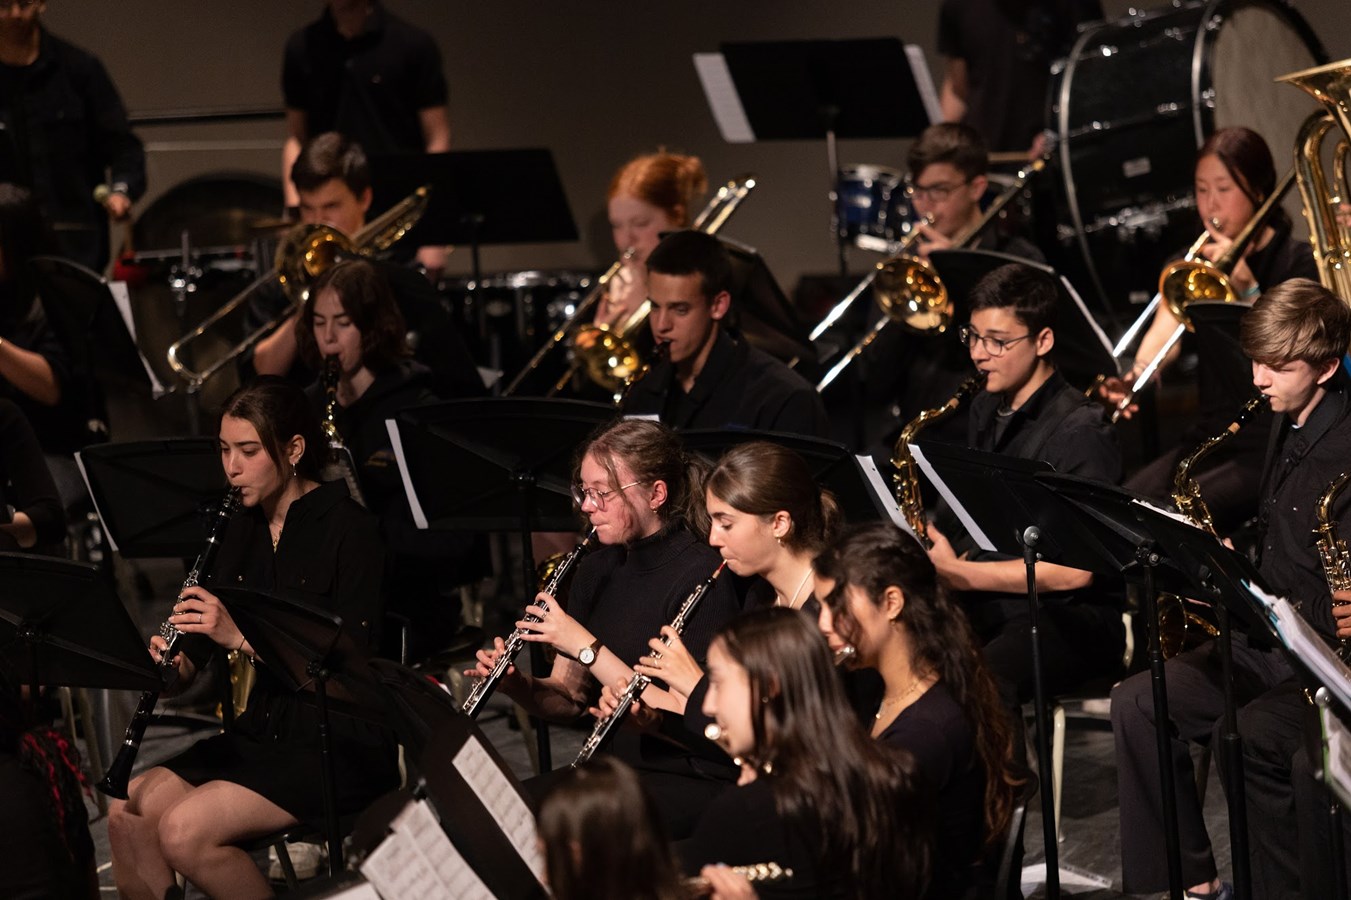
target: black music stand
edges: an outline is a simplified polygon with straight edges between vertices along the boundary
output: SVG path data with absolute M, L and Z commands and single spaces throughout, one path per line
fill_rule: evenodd
M 732 259 L 732 304 L 727 319 L 728 326 L 744 335 L 750 343 L 782 361 L 797 359 L 815 362 L 816 350 L 808 335 L 808 331 L 759 252 L 754 248 L 723 237 L 718 238 Z
M 1187 315 L 1193 327 L 1198 363 L 1197 375 L 1200 394 L 1204 397 L 1222 396 L 1236 398 L 1254 396 L 1251 364 L 1241 347 L 1239 333 L 1240 321 L 1250 308 L 1247 304 L 1206 301 L 1187 304 Z
M 359 701 L 363 693 L 360 683 L 367 674 L 367 655 L 342 628 L 342 617 L 295 599 L 230 586 L 210 585 L 253 650 L 259 665 L 265 665 L 288 690 L 312 694 L 318 711 L 321 754 L 321 776 L 330 876 L 342 870 L 342 845 L 336 807 L 336 789 L 329 730 L 330 714 L 337 713 L 384 724 L 384 713 L 367 708 Z
M 1077 292 L 1067 279 L 1050 267 L 1008 254 L 985 250 L 951 249 L 937 250 L 930 254 L 930 261 L 946 288 L 954 306 L 953 324 L 965 323 L 969 317 L 965 303 L 971 290 L 982 277 L 1000 266 L 1011 263 L 1023 264 L 1050 275 L 1057 284 L 1057 316 L 1054 328 L 1056 340 L 1051 356 L 1057 367 L 1071 382 L 1086 385 L 1102 373 L 1119 373 L 1120 362 L 1112 356 L 1112 344 Z
M 115 588 L 94 566 L 61 559 L 23 554 L 0 553 L 0 653 L 0 665 L 11 671 L 15 680 L 37 687 L 42 685 L 134 690 L 158 690 L 161 686 L 159 675 L 141 637 L 117 595 Z
M 215 438 L 178 438 L 94 445 L 77 452 L 76 460 L 113 550 L 128 558 L 174 557 L 189 559 L 198 554 L 210 528 L 211 515 L 227 486 Z
M 893 37 L 834 40 L 808 40 L 722 43 L 718 54 L 696 54 L 694 58 L 708 101 L 725 141 L 734 142 L 825 139 L 829 176 L 833 183 L 838 171 L 837 138 L 915 138 L 932 121 L 926 99 L 936 107 L 936 95 L 922 57 L 912 57 L 899 39 Z M 847 274 L 846 239 L 836 227 L 840 274 Z
M 111 377 L 143 387 L 150 385 L 147 365 L 116 305 L 106 279 L 82 265 L 60 257 L 40 256 L 32 259 L 29 264 L 37 282 L 40 296 L 48 299 L 44 306 L 49 322 L 60 341 L 72 353 L 75 370 L 82 378 L 106 382 Z
M 873 481 L 869 467 L 880 476 L 870 458 L 856 456 L 843 445 L 836 442 L 793 434 L 730 429 L 726 430 L 693 430 L 680 433 L 686 450 L 699 453 L 715 463 L 721 455 L 731 448 L 754 441 L 768 441 L 793 451 L 804 459 L 818 485 L 833 492 L 847 522 L 892 521 L 909 532 L 909 526 L 901 515 L 886 480 Z
M 576 531 L 580 520 L 571 496 L 573 455 L 593 431 L 616 417 L 611 406 L 580 401 L 510 397 L 458 400 L 408 409 L 386 423 L 415 524 L 420 528 L 444 528 L 471 531 L 516 531 L 521 541 L 523 589 L 527 598 L 534 599 L 536 580 L 532 563 L 532 534 L 536 531 Z M 552 769 L 547 725 L 535 718 L 541 771 Z M 532 671 L 543 672 L 543 654 L 538 642 L 530 642 Z

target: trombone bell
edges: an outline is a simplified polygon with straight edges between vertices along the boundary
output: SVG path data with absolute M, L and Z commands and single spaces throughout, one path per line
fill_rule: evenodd
M 902 256 L 879 263 L 873 285 L 874 297 L 879 307 L 888 318 L 916 331 L 927 333 L 942 333 L 951 325 L 952 305 L 945 288 L 932 267 L 916 257 Z

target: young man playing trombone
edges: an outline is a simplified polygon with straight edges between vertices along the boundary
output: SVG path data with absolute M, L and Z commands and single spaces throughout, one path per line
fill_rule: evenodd
M 1258 562 L 1263 579 L 1277 593 L 1299 602 L 1302 615 L 1329 639 L 1334 633 L 1330 591 L 1313 537 L 1317 500 L 1351 460 L 1351 400 L 1341 362 L 1351 339 L 1351 309 L 1313 280 L 1293 279 L 1266 290 L 1241 321 L 1241 348 L 1251 361 L 1252 383 L 1267 399 L 1276 419 L 1260 478 Z M 1304 717 L 1311 713 L 1284 653 L 1244 634 L 1234 634 L 1232 651 L 1252 858 L 1253 898 L 1318 896 L 1300 892 L 1301 837 L 1292 788 L 1292 760 L 1304 744 Z M 1188 897 L 1231 896 L 1229 886 L 1220 884 L 1191 768 L 1189 741 L 1209 742 L 1220 761 L 1223 697 L 1218 641 L 1212 641 L 1167 661 L 1168 699 L 1183 882 Z M 1113 690 L 1111 709 L 1118 767 L 1124 889 L 1134 894 L 1168 888 L 1162 805 L 1150 675 L 1140 672 Z M 1344 498 L 1335 506 L 1342 535 L 1350 523 Z

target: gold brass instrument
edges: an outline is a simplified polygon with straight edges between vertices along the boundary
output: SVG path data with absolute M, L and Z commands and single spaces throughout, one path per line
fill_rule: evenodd
M 917 468 L 910 447 L 921 429 L 950 414 L 984 385 L 985 377 L 983 373 L 978 373 L 965 381 L 948 401 L 941 406 L 925 410 L 905 425 L 894 448 L 892 464 L 896 470 L 894 476 L 897 504 L 916 537 L 926 550 L 933 548 L 933 542 L 928 536 Z
M 919 333 L 942 333 L 951 325 L 952 301 L 939 276 L 928 261 L 904 252 L 878 263 L 850 295 L 857 296 L 871 283 L 875 301 L 883 315 L 866 335 L 849 350 L 826 374 L 816 386 L 818 392 L 824 391 L 877 337 L 889 323 L 896 322 Z M 952 248 L 967 248 L 1000 214 L 1025 186 L 1028 179 L 1045 168 L 1045 160 L 1039 159 L 1017 173 L 1013 180 L 995 199 L 976 222 L 952 238 Z M 917 228 L 907 239 L 906 250 L 913 244 L 920 232 Z
M 328 442 L 327 460 L 320 474 L 324 481 L 343 480 L 347 486 L 350 496 L 364 507 L 366 505 L 352 457 L 336 425 L 336 411 L 338 403 L 338 386 L 341 374 L 341 364 L 337 354 L 332 354 L 324 358 L 321 380 L 326 396 L 325 414 L 321 422 L 321 427 Z
M 545 395 L 553 396 L 565 388 L 579 371 L 594 383 L 612 394 L 619 394 L 643 366 L 643 360 L 635 344 L 634 335 L 647 320 L 651 304 L 645 300 L 621 322 L 613 326 L 588 324 L 577 329 L 571 346 L 572 360 L 567 370 Z M 724 184 L 696 218 L 691 228 L 712 235 L 718 232 L 757 185 L 755 175 L 743 175 Z
M 1175 471 L 1172 498 L 1178 510 L 1198 527 L 1218 538 L 1219 534 L 1208 506 L 1192 473 L 1197 463 L 1229 439 L 1248 423 L 1266 401 L 1266 396 L 1259 395 L 1250 400 L 1223 431 L 1209 438 L 1181 461 Z M 1164 594 L 1159 597 L 1159 625 L 1161 652 L 1168 659 L 1185 649 L 1219 634 L 1216 626 L 1189 606 L 1187 600 L 1172 594 Z
M 363 227 L 350 237 L 331 226 L 319 224 L 299 224 L 286 233 L 277 249 L 272 270 L 264 274 L 169 347 L 167 356 L 170 367 L 186 381 L 188 392 L 197 392 L 204 383 L 263 339 L 298 309 L 314 281 L 343 257 L 366 256 L 388 249 L 412 229 L 425 211 L 429 201 L 430 185 L 424 185 Z M 290 301 L 289 305 L 272 320 L 258 327 L 208 366 L 186 362 L 188 349 L 210 334 L 221 321 L 234 314 L 257 290 L 273 283 L 279 283 Z
M 1336 522 L 1332 509 L 1335 500 L 1351 479 L 1351 471 L 1340 474 L 1320 495 L 1316 504 L 1316 527 L 1314 533 L 1327 583 L 1331 592 L 1351 590 L 1351 559 L 1345 539 L 1339 537 L 1336 532 Z M 1351 641 L 1341 639 L 1336 653 L 1343 662 L 1351 662 Z M 1345 605 L 1347 601 L 1339 601 L 1334 598 L 1332 602 L 1333 606 Z
M 1315 260 L 1323 285 L 1346 302 L 1351 303 L 1351 230 L 1338 219 L 1338 205 L 1351 201 L 1348 191 L 1348 166 L 1351 155 L 1351 58 L 1330 64 L 1292 73 L 1275 79 L 1301 88 L 1327 107 L 1327 112 L 1309 117 L 1300 129 L 1295 148 L 1295 167 Z M 1342 133 L 1333 154 L 1333 183 L 1331 191 L 1322 156 L 1323 143 L 1334 126 L 1339 127 Z

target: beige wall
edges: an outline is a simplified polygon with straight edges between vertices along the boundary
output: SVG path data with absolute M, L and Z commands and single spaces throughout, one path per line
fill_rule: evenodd
M 705 102 L 689 56 L 732 40 L 899 36 L 924 48 L 937 72 L 934 45 L 938 0 L 853 0 L 849 2 L 746 0 L 386 0 L 390 10 L 422 24 L 440 43 L 451 88 L 451 110 L 457 149 L 544 146 L 552 149 L 584 240 L 574 244 L 489 248 L 484 255 L 485 270 L 605 266 L 613 257 L 603 219 L 603 193 L 613 168 L 631 155 L 662 145 L 702 155 L 715 184 L 745 170 L 759 174 L 761 186 L 727 229 L 727 234 L 759 247 L 787 289 L 805 272 L 829 272 L 833 266 L 824 147 L 812 141 L 733 145 L 722 142 Z M 214 109 L 280 106 L 280 52 L 287 34 L 318 14 L 319 0 L 232 0 L 222 3 L 157 0 L 50 0 L 46 21 L 53 30 L 94 51 L 106 62 L 133 114 L 182 108 Z M 152 193 L 199 171 L 226 169 L 276 171 L 282 124 L 272 121 L 228 125 L 146 127 L 140 132 L 150 148 Z M 1333 59 L 1351 56 L 1351 30 L 1334 26 L 1346 0 L 1300 0 L 1298 6 L 1319 32 Z M 905 146 L 896 141 L 844 141 L 840 160 L 898 165 Z M 1120 15 L 1128 3 L 1104 0 L 1110 16 Z M 467 270 L 468 254 L 456 254 L 452 267 Z

